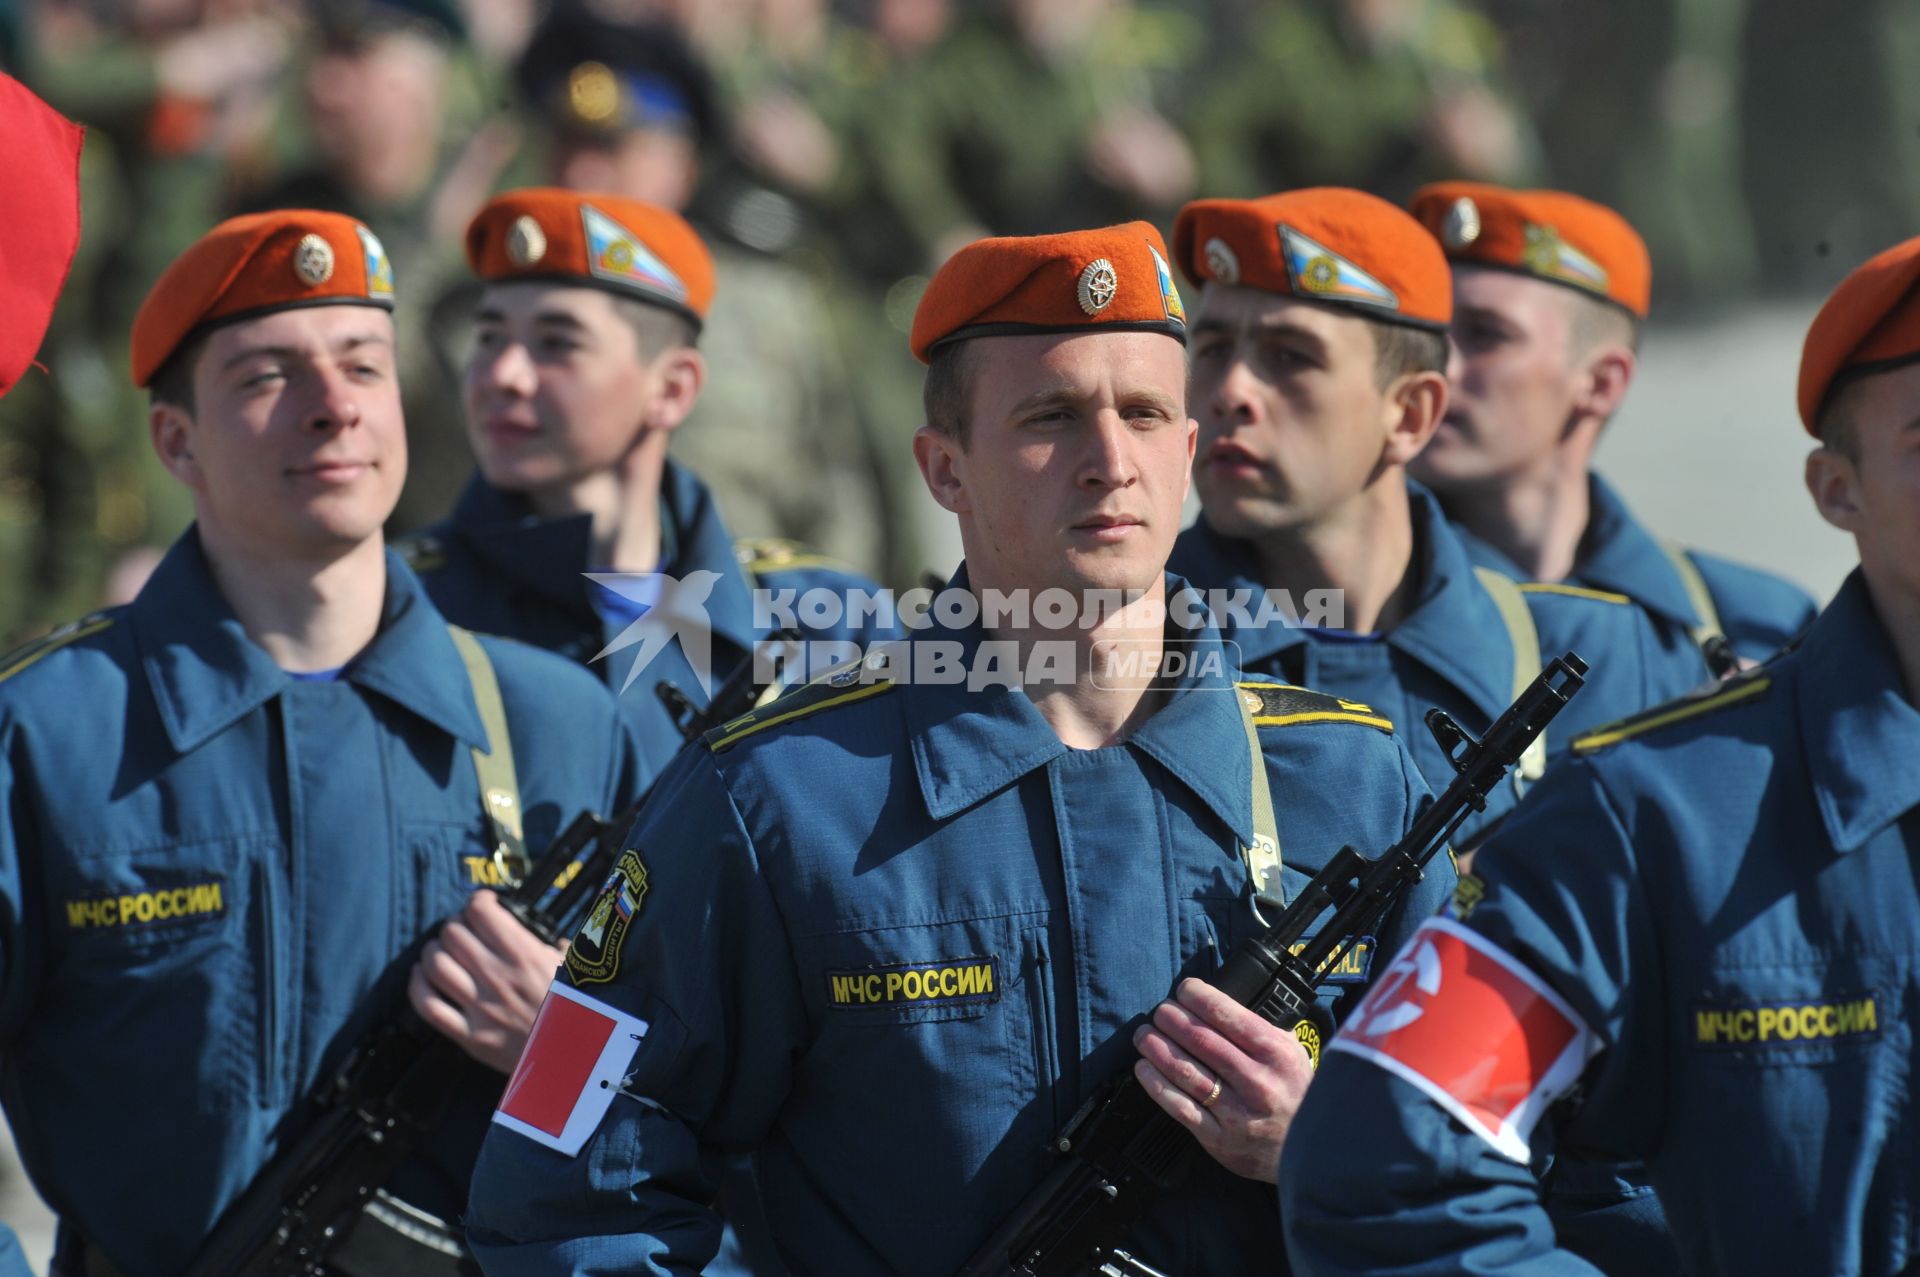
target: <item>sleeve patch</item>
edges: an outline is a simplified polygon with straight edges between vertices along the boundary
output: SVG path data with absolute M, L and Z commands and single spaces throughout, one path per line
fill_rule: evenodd
M 569 1157 L 575 1157 L 605 1116 L 649 1027 L 646 1021 L 628 1015 L 558 981 L 550 987 L 522 1055 L 504 1091 L 493 1121 Z
M 1424 923 L 1329 1046 L 1370 1061 L 1414 1085 L 1504 1156 L 1524 1164 L 1529 1160 L 1531 1133 L 1547 1107 L 1572 1087 L 1602 1043 L 1571 1007 L 1532 972 L 1488 940 L 1449 919 L 1439 916 Z

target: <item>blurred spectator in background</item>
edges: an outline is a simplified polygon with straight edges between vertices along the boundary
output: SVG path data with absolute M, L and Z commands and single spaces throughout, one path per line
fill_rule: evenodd
M 684 210 L 714 246 L 724 286 L 704 344 L 717 376 L 675 452 L 708 475 L 741 533 L 797 537 L 903 585 L 931 566 L 913 535 L 920 488 L 904 440 L 920 422 L 919 373 L 900 341 L 928 276 L 953 246 L 974 236 L 1170 216 L 1196 190 L 1228 196 L 1317 183 L 1357 186 L 1396 200 L 1435 177 L 1554 185 L 1616 206 L 1647 234 L 1668 309 L 1830 287 L 1839 269 L 1920 220 L 1920 6 L 1885 0 L 1830 7 L 1814 22 L 1791 0 L 807 0 L 0 0 L 0 61 L 92 132 L 82 167 L 88 217 L 72 277 L 40 357 L 51 371 L 0 404 L 0 637 L 26 636 L 130 586 L 188 515 L 146 446 L 144 404 L 121 375 L 131 313 L 160 267 L 224 212 L 280 204 L 312 204 L 362 217 L 387 243 L 411 308 L 398 316 L 414 465 L 393 529 L 403 532 L 443 513 L 472 463 L 456 418 L 457 335 L 424 324 L 419 309 L 458 279 L 460 228 L 496 190 L 543 182 L 615 190 Z
M 520 85 L 539 123 L 528 143 L 534 169 L 525 180 L 615 193 L 685 212 L 712 249 L 719 287 L 699 342 L 714 375 L 690 419 L 674 435 L 673 454 L 707 479 L 732 528 L 743 538 L 790 537 L 869 571 L 884 563 L 883 534 L 875 493 L 880 486 L 851 387 L 853 373 L 836 338 L 829 297 L 819 278 L 830 270 L 824 252 L 808 243 L 802 208 L 729 156 L 719 86 L 671 12 L 647 23 L 612 24 L 580 3 L 561 3 L 534 34 L 520 67 Z M 438 312 L 450 317 L 462 309 L 450 303 Z
M 476 71 L 465 16 L 452 0 L 314 0 L 309 9 L 313 37 L 296 98 L 280 123 L 283 170 L 236 193 L 227 212 L 306 207 L 343 213 L 365 222 L 382 240 L 404 285 L 394 318 L 412 465 L 393 525 L 403 529 L 439 516 L 452 503 L 472 465 L 456 401 L 428 334 L 430 301 L 464 273 L 460 244 L 466 222 L 493 191 L 519 135 L 508 125 L 479 129 Z
M 20 75 L 63 112 L 87 124 L 90 138 L 81 163 L 85 219 L 81 247 L 39 358 L 54 375 L 31 379 L 0 405 L 0 647 L 95 607 L 115 564 L 145 560 L 144 546 L 167 543 L 190 515 L 179 486 L 168 480 L 148 446 L 144 398 L 125 381 L 126 334 L 144 291 L 181 245 L 217 216 L 231 174 L 264 164 L 276 83 L 290 55 L 291 35 L 285 12 L 269 0 L 133 0 L 115 6 L 46 0 L 27 8 L 12 45 Z
M 1421 182 L 1454 176 L 1513 183 L 1533 175 L 1539 163 L 1531 127 L 1505 89 L 1499 69 L 1500 35 L 1484 15 L 1455 0 L 1296 0 L 1292 3 L 1254 6 L 1237 20 L 1226 48 L 1198 76 L 1191 119 L 1200 150 L 1204 189 L 1210 197 L 1252 197 L 1280 187 L 1353 186 L 1403 202 Z

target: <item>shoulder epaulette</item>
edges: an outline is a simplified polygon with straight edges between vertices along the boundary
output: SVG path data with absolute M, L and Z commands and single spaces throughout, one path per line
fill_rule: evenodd
M 1756 671 L 1711 686 L 1595 729 L 1575 739 L 1570 746 L 1576 755 L 1585 755 L 1623 741 L 1669 726 L 1690 720 L 1765 695 L 1773 681 L 1766 672 Z
M 1619 605 L 1629 605 L 1634 602 L 1629 596 L 1619 593 L 1560 583 L 1536 582 L 1519 582 L 1516 587 L 1524 594 L 1548 594 L 1582 598 Z
M 1278 727 L 1337 722 L 1360 724 L 1391 734 L 1394 730 L 1391 721 L 1366 704 L 1292 685 L 1257 681 L 1243 681 L 1235 684 L 1253 716 L 1255 727 Z
M 820 569 L 850 571 L 848 565 L 830 557 L 822 555 L 795 541 L 782 538 L 747 538 L 735 541 L 734 552 L 737 560 L 748 572 L 756 574 L 781 570 Z
M 97 612 L 63 625 L 0 656 L 0 681 L 4 681 L 35 663 L 43 657 L 70 643 L 108 629 L 114 622 L 114 618 L 106 612 Z
M 443 541 L 434 535 L 416 534 L 391 542 L 391 547 L 415 573 L 430 572 L 443 567 L 446 562 L 446 549 Z
M 882 678 L 862 683 L 859 676 L 864 667 L 857 666 L 793 689 L 770 702 L 713 728 L 701 737 L 709 752 L 722 752 L 745 738 L 767 729 L 875 696 L 891 689 L 893 680 Z

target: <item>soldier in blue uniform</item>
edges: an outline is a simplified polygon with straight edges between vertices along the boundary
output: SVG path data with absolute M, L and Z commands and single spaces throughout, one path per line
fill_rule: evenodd
M 1344 842 L 1377 848 L 1400 836 L 1428 791 L 1390 724 L 1363 706 L 1267 681 L 1236 683 L 1199 601 L 1162 570 L 1177 530 L 1196 430 L 1184 409 L 1183 312 L 1157 231 L 1138 222 L 1099 231 L 976 242 L 942 267 L 916 314 L 914 352 L 930 363 L 916 456 L 932 494 L 958 517 L 968 558 L 928 629 L 871 664 L 839 673 L 714 731 L 674 763 L 602 899 L 602 923 L 575 940 L 477 1167 L 468 1232 L 489 1272 L 691 1271 L 711 1256 L 719 1234 L 698 1167 L 702 1149 L 753 1150 L 777 1245 L 796 1271 L 953 1272 L 1049 1166 L 1051 1137 L 1098 1083 L 1128 1067 L 1214 1158 L 1151 1214 L 1131 1250 L 1181 1271 L 1246 1271 L 1281 1259 L 1268 1180 L 1310 1065 L 1296 1041 L 1199 982 L 1254 925 L 1255 898 L 1289 897 Z M 1445 865 L 1383 922 L 1375 948 L 1389 953 L 1453 879 Z M 567 1024 L 600 1024 L 591 1044 L 569 1050 Z M 1095 617 L 1083 609 L 1098 594 L 1122 600 Z M 1036 596 L 1079 601 L 1046 613 Z
M 712 260 L 695 232 L 675 212 L 623 197 L 540 188 L 512 191 L 488 202 L 468 228 L 468 261 L 484 283 L 464 382 L 469 435 L 481 467 L 449 518 L 404 545 L 440 610 L 461 625 L 523 639 L 593 666 L 616 689 L 639 738 L 645 779 L 659 772 L 683 740 L 653 689 L 664 678 L 703 705 L 712 687 L 783 623 L 800 630 L 808 643 L 792 670 L 818 672 L 859 653 L 855 646 L 896 634 L 877 586 L 785 540 L 734 544 L 704 483 L 667 457 L 669 438 L 697 403 L 707 374 L 695 341 L 714 291 Z M 690 621 L 704 632 L 663 648 L 671 623 Z M 768 672 L 787 668 L 763 651 Z M 809 594 L 823 610 L 799 606 Z
M 1190 402 L 1200 426 L 1196 473 L 1204 513 L 1178 541 L 1170 567 L 1200 588 L 1259 600 L 1267 589 L 1285 591 L 1301 621 L 1244 609 L 1225 627 L 1247 669 L 1368 703 L 1401 727 L 1431 786 L 1444 788 L 1454 770 L 1421 719 L 1427 707 L 1443 707 L 1471 730 L 1483 730 L 1548 661 L 1572 648 L 1594 667 L 1587 685 L 1499 796 L 1461 828 L 1456 848 L 1470 848 L 1574 733 L 1682 693 L 1701 681 L 1697 659 L 1664 652 L 1644 616 L 1625 598 L 1574 587 L 1519 584 L 1492 569 L 1476 570 L 1429 493 L 1407 484 L 1404 468 L 1426 443 L 1444 413 L 1451 284 L 1441 249 L 1404 210 L 1359 190 L 1316 188 L 1250 200 L 1204 199 L 1182 209 L 1172 242 L 1179 266 L 1203 289 L 1193 321 Z M 1316 591 L 1338 592 L 1344 615 L 1328 616 Z
M 1439 239 L 1454 267 L 1455 296 L 1453 385 L 1448 414 L 1412 472 L 1437 493 L 1479 562 L 1521 578 L 1568 583 L 1629 596 L 1648 612 L 1669 647 L 1700 651 L 1705 672 L 1721 675 L 1774 653 L 1810 624 L 1816 606 L 1804 590 L 1770 573 L 1680 546 L 1646 529 L 1589 463 L 1601 432 L 1628 392 L 1650 295 L 1651 269 L 1646 247 L 1632 227 L 1613 210 L 1563 192 L 1513 190 L 1469 181 L 1423 187 L 1412 203 L 1413 214 Z
M 591 677 L 547 652 L 452 630 L 380 535 L 404 479 L 407 456 L 392 355 L 391 270 L 376 238 L 343 215 L 289 210 L 226 221 L 185 252 L 156 284 L 133 329 L 134 383 L 151 388 L 155 451 L 192 493 L 198 516 L 133 603 L 83 619 L 0 662 L 0 1094 L 32 1180 L 61 1217 L 60 1271 L 179 1272 L 227 1205 L 310 1116 L 301 1101 L 384 1007 L 412 1007 L 481 1063 L 462 1080 L 451 1116 L 389 1187 L 403 1201 L 445 1221 L 456 1217 L 486 1118 L 561 954 L 516 923 L 489 891 L 496 851 L 541 846 L 583 808 L 609 811 L 634 793 L 636 760 L 615 703 Z
M 1727 684 L 1587 736 L 1488 844 L 1446 918 L 1433 919 L 1338 1037 L 1295 1125 L 1281 1179 L 1284 1216 L 1295 1263 L 1311 1274 L 1590 1273 L 1559 1248 L 1525 1163 L 1541 1149 L 1587 1148 L 1646 1158 L 1689 1273 L 1906 1273 L 1920 1254 L 1920 1187 L 1913 1178 L 1920 895 L 1915 876 L 1920 807 L 1920 453 L 1920 239 L 1870 260 L 1841 283 L 1812 324 L 1802 359 L 1798 407 L 1821 446 L 1808 457 L 1806 483 L 1823 517 L 1855 538 L 1862 562 L 1797 647 Z

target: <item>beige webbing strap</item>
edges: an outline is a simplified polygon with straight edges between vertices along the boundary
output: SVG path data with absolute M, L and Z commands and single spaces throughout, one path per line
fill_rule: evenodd
M 1514 581 L 1500 573 L 1486 567 L 1475 567 L 1475 574 L 1497 609 L 1508 632 L 1513 653 L 1511 698 L 1517 700 L 1543 671 L 1538 633 L 1524 596 Z M 1547 759 L 1547 739 L 1544 730 L 1525 750 L 1516 769 L 1517 780 L 1529 785 L 1543 776 Z
M 1690 628 L 1690 634 L 1696 645 L 1705 653 L 1717 641 L 1725 643 L 1726 637 L 1711 594 L 1697 566 L 1684 547 L 1676 542 L 1664 541 L 1662 547 L 1681 580 L 1686 593 L 1700 623 Z
M 508 884 L 518 884 L 531 867 L 526 854 L 520 796 L 505 710 L 493 665 L 475 636 L 463 628 L 449 625 L 449 631 L 465 665 L 477 707 L 490 747 L 470 750 L 486 816 L 495 836 L 494 864 Z
M 1285 904 L 1282 888 L 1282 859 L 1275 812 L 1264 757 L 1254 719 L 1258 698 L 1242 692 L 1238 697 L 1251 755 L 1251 792 L 1254 830 L 1252 843 L 1243 849 L 1254 892 L 1254 909 L 1257 920 L 1264 926 L 1272 923 L 1265 910 L 1271 908 L 1276 919 Z

